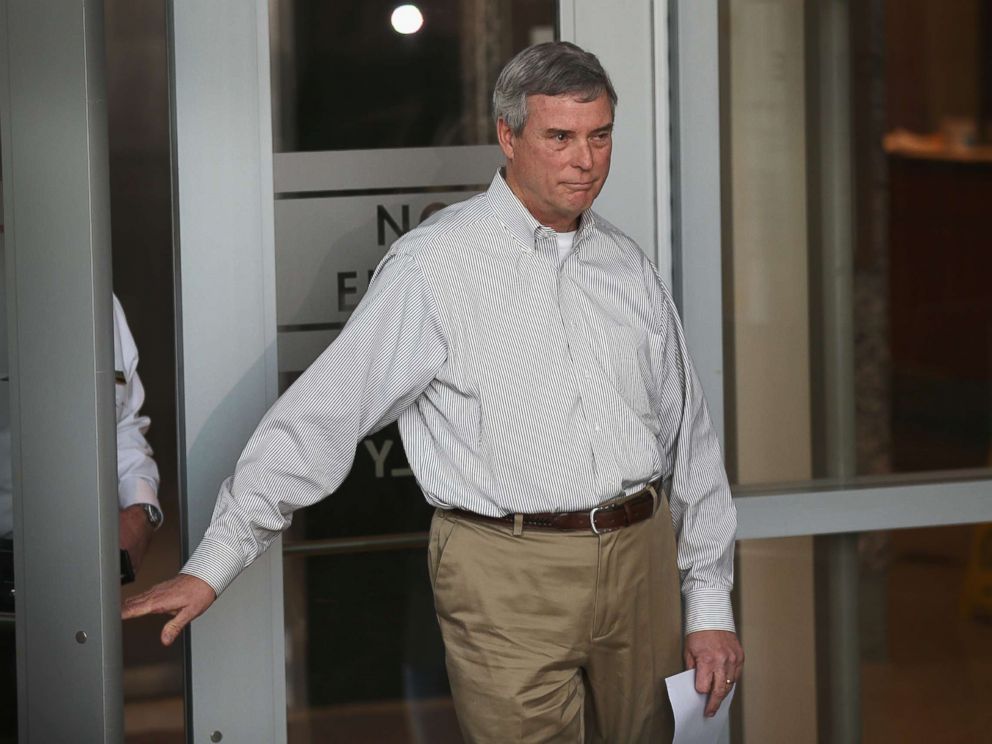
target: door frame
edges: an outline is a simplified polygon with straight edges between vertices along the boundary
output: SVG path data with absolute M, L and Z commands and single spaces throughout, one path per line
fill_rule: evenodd
M 277 394 L 271 124 L 269 76 L 268 5 L 267 1 L 218 0 L 210 3 L 169 2 L 167 9 L 171 99 L 178 381 L 178 416 L 183 558 L 188 558 L 208 526 L 221 482 L 231 473 L 242 447 Z M 285 672 L 283 637 L 281 539 L 249 567 L 189 629 L 185 637 L 188 741 L 258 741 L 284 742 L 286 737 Z
M 219 1 L 208 4 L 170 3 L 168 12 L 172 86 L 177 298 L 180 372 L 179 413 L 184 556 L 188 556 L 207 526 L 220 482 L 229 474 L 241 448 L 277 392 L 277 379 L 273 220 L 273 166 L 269 78 L 268 2 Z M 625 228 L 658 264 L 663 276 L 672 276 L 669 179 L 667 5 L 666 0 L 630 0 L 619 13 L 594 0 L 560 0 L 559 11 L 560 35 L 597 53 L 611 73 L 621 99 L 611 180 L 596 209 Z M 187 635 L 188 735 L 190 741 L 216 735 L 236 741 L 253 739 L 261 729 L 271 731 L 272 742 L 286 741 L 286 717 L 281 554 L 278 542 L 229 587 L 211 610 L 193 623 Z M 275 162 L 277 179 L 282 165 L 292 156 L 280 155 Z
M 14 503 L 18 725 L 20 741 L 115 741 L 123 739 L 122 670 L 114 370 L 110 237 L 110 204 L 102 2 L 43 4 L 9 1 L 0 4 L 0 98 L 4 194 L 5 312 L 7 325 Z

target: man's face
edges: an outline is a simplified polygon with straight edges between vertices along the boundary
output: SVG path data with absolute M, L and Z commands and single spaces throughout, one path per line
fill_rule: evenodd
M 606 181 L 611 161 L 613 116 L 609 99 L 605 93 L 592 101 L 584 102 L 569 94 L 558 96 L 533 95 L 527 98 L 528 116 L 523 131 L 518 135 L 513 133 L 502 119 L 497 124 L 499 142 L 507 161 L 506 180 L 511 189 L 539 222 L 560 232 L 575 230 L 580 213 L 590 207 Z

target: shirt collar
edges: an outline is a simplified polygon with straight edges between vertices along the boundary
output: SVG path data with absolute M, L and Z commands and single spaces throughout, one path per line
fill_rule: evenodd
M 553 230 L 540 224 L 512 191 L 504 179 L 502 167 L 497 172 L 487 192 L 487 197 L 497 217 L 524 248 L 531 251 L 535 249 L 537 237 L 542 233 L 549 235 L 554 234 Z M 579 217 L 579 223 L 573 244 L 573 250 L 577 249 L 582 240 L 593 228 L 595 221 L 591 210 L 587 210 Z

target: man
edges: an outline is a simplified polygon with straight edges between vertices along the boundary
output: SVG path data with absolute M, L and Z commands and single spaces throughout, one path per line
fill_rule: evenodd
M 139 355 L 119 299 L 114 294 L 113 303 L 115 366 L 115 384 L 119 518 L 119 541 L 121 549 L 127 551 L 135 574 L 139 570 L 150 543 L 153 533 L 161 527 L 163 518 L 158 499 L 159 472 L 145 435 L 150 425 L 150 419 L 140 413 L 144 400 L 144 388 L 137 371 Z
M 609 174 L 616 93 L 597 59 L 570 43 L 547 43 L 524 50 L 503 69 L 493 95 L 498 137 L 507 162 L 486 193 L 444 210 L 392 246 L 358 309 L 338 338 L 266 415 L 220 494 L 212 524 L 180 576 L 127 603 L 124 617 L 160 612 L 176 613 L 161 634 L 167 644 L 289 523 L 291 512 L 336 490 L 351 466 L 356 443 L 397 417 L 410 463 L 427 500 L 437 507 L 430 535 L 429 565 L 456 711 L 467 741 L 658 741 L 673 734 L 663 677 L 681 671 L 683 638 L 679 586 L 685 603 L 684 662 L 696 670 L 697 689 L 710 694 L 708 713 L 713 714 L 739 675 L 743 655 L 735 634 L 729 596 L 736 520 L 718 446 L 686 350 L 671 296 L 634 242 L 589 209 Z

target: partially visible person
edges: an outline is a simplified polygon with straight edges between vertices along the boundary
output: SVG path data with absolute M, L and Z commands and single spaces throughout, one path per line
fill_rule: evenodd
M 120 510 L 120 546 L 129 553 L 134 570 L 139 571 L 153 534 L 162 525 L 163 517 L 157 496 L 160 475 L 145 436 L 150 425 L 150 419 L 139 412 L 144 401 L 144 388 L 137 372 L 139 358 L 138 351 L 119 300 L 114 295 L 115 383 L 117 438 L 118 498 Z
M 138 351 L 119 300 L 114 295 L 113 302 L 117 444 L 118 494 L 120 512 L 120 546 L 129 553 L 132 564 L 137 571 L 148 548 L 153 532 L 161 525 L 163 517 L 157 496 L 159 473 L 145 436 L 150 424 L 149 417 L 139 414 L 144 398 L 144 389 L 137 372 Z M 13 509 L 8 408 L 6 404 L 0 408 L 0 539 L 13 539 Z M 3 394 L 9 397 L 8 381 L 3 374 Z

